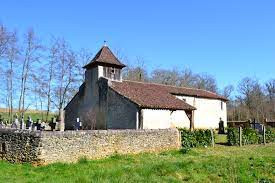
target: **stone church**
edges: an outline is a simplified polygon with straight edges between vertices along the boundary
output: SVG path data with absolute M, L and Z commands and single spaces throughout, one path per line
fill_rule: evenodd
M 103 46 L 91 61 L 91 62 L 84 66 L 85 72 L 85 82 L 79 87 L 79 91 L 65 107 L 65 130 L 73 130 L 77 118 L 81 120 L 83 129 L 160 129 L 177 127 L 186 128 L 217 128 L 221 119 L 226 127 L 227 117 L 226 105 L 227 99 L 214 93 L 204 90 L 191 88 L 179 87 L 150 83 L 146 83 L 122 80 L 122 69 L 126 66 L 120 62 L 107 46 Z

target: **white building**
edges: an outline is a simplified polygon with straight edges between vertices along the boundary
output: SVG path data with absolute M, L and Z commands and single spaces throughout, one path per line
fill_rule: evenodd
M 80 87 L 78 92 L 65 108 L 65 129 L 73 129 L 76 118 L 80 117 L 83 122 L 84 129 L 151 129 L 179 127 L 194 128 L 218 128 L 221 119 L 226 127 L 227 121 L 227 114 L 226 105 L 227 99 L 214 93 L 205 90 L 164 85 L 129 81 L 122 80 L 121 69 L 126 66 L 120 62 L 114 55 L 107 46 L 103 46 L 90 63 L 83 67 L 86 69 L 85 76 L 85 81 Z

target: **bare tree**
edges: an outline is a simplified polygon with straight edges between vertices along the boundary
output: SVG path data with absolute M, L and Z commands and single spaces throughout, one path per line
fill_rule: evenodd
M 257 80 L 249 78 L 245 78 L 239 83 L 238 88 L 240 94 L 242 94 L 237 97 L 246 108 L 247 110 L 247 118 L 254 118 L 258 120 L 263 120 L 265 116 L 264 111 L 264 94 L 261 86 Z
M 15 71 L 14 67 L 15 63 L 18 58 L 18 55 L 19 51 L 17 45 L 17 38 L 16 33 L 14 33 L 10 35 L 10 42 L 7 50 L 6 56 L 7 54 L 6 58 L 8 65 L 6 72 L 7 84 L 7 96 L 9 112 L 9 121 L 12 122 L 13 120 L 13 112 L 14 94 L 14 87 Z
M 42 73 L 44 73 L 43 75 L 43 79 L 40 79 L 40 82 L 42 82 L 44 86 L 42 90 L 42 92 L 46 99 L 46 121 L 50 120 L 49 119 L 49 116 L 52 105 L 52 100 L 54 99 L 53 94 L 53 88 L 55 77 L 55 73 L 54 71 L 56 63 L 57 65 L 58 59 L 58 54 L 59 50 L 58 49 L 59 45 L 57 41 L 53 39 L 53 40 L 48 50 L 48 54 L 47 61 L 43 66 L 41 69 Z
M 8 45 L 10 41 L 11 35 L 10 37 L 10 33 L 7 29 L 2 23 L 0 26 L 0 58 L 4 56 L 4 55 L 8 49 Z
M 275 79 L 273 79 L 269 80 L 269 81 L 265 83 L 265 87 L 267 94 L 268 101 L 267 104 L 268 115 L 267 117 L 271 119 L 275 119 Z
M 223 95 L 221 96 L 225 96 L 224 97 L 229 99 L 231 95 L 234 90 L 234 86 L 232 85 L 227 85 L 229 86 L 225 86 L 223 89 L 221 94 Z
M 55 78 L 54 85 L 54 99 L 53 101 L 59 112 L 59 117 L 60 119 L 63 115 L 63 109 L 66 102 L 68 102 L 71 97 L 75 94 L 77 87 L 76 85 L 80 83 L 76 82 L 79 81 L 79 77 L 77 69 L 77 55 L 70 48 L 67 42 L 63 39 L 57 39 L 56 42 L 57 53 L 56 56 L 56 63 L 54 69 Z
M 42 74 L 32 74 L 32 82 L 33 80 L 32 90 L 33 94 L 34 92 L 36 105 L 37 110 L 40 112 L 41 119 L 44 120 L 44 112 L 43 108 L 44 100 L 46 96 L 45 95 L 44 89 L 46 84 L 44 78 Z M 40 67 L 40 69 L 36 71 L 43 71 Z M 37 72 L 40 73 L 42 72 Z
M 123 78 L 127 80 L 135 81 L 139 81 L 146 82 L 148 81 L 148 76 L 145 65 L 144 60 L 143 58 L 139 57 L 137 57 L 134 66 L 132 66 L 129 64 L 127 68 L 124 69 L 123 74 Z
M 151 78 L 151 82 L 157 83 L 161 84 L 170 85 L 178 86 L 180 82 L 180 76 L 179 71 L 175 69 L 171 70 L 161 69 L 155 69 L 152 73 Z
M 179 85 L 182 87 L 193 87 L 195 86 L 196 78 L 196 77 L 190 69 L 183 69 L 185 70 L 181 71 L 180 79 L 179 83 L 180 81 Z
M 38 62 L 40 57 L 39 55 L 39 51 L 43 48 L 42 47 L 37 38 L 33 30 L 31 29 L 26 33 L 25 38 L 25 44 L 23 56 L 23 60 L 21 74 L 20 94 L 19 101 L 18 109 L 22 115 L 24 114 L 25 110 L 25 100 L 27 88 L 27 85 L 29 81 L 30 73 L 32 71 L 32 67 L 34 67 L 36 62 Z
M 195 88 L 209 90 L 207 91 L 215 92 L 216 94 L 217 90 L 217 84 L 215 78 L 213 76 L 206 74 L 199 74 L 201 75 L 197 75 L 196 78 L 195 84 Z
M 78 71 L 78 75 L 82 76 L 81 77 L 81 82 L 84 82 L 85 80 L 85 70 L 83 68 L 84 64 L 85 65 L 91 60 L 92 54 L 89 50 L 85 49 L 81 49 L 78 54 L 78 59 L 77 66 L 76 66 Z

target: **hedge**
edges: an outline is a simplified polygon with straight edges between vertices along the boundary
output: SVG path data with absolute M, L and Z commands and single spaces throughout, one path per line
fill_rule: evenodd
M 200 129 L 192 131 L 191 131 L 187 129 L 179 129 L 179 130 L 181 133 L 181 139 L 182 147 L 188 149 L 195 147 L 199 147 L 210 146 L 211 144 L 211 131 L 209 130 L 204 130 Z
M 257 130 L 250 128 L 244 128 L 242 131 L 242 145 L 253 144 L 259 144 L 263 143 L 263 134 L 258 132 Z M 239 129 L 237 128 L 228 128 L 227 135 L 228 144 L 231 145 L 240 145 L 239 142 Z M 275 142 L 275 130 L 271 128 L 266 128 L 266 143 Z

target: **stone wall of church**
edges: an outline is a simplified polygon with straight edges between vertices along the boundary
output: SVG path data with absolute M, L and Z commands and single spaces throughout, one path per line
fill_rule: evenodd
M 13 162 L 30 162 L 36 164 L 47 164 L 57 162 L 76 162 L 81 158 L 85 157 L 89 159 L 94 159 L 101 158 L 115 154 L 133 154 L 145 152 L 159 152 L 167 150 L 178 149 L 180 148 L 180 136 L 177 129 L 147 130 L 95 130 L 83 131 L 45 132 L 47 131 L 40 132 L 18 131 L 4 129 L 6 130 L 0 130 L 0 139 L 1 147 L 5 147 L 1 151 L 1 158 Z
M 113 90 L 109 88 L 108 95 L 108 111 L 106 115 L 108 116 L 107 119 L 107 128 L 110 129 L 136 129 L 137 127 L 137 118 L 138 106 L 133 103 L 126 98 L 118 94 L 118 93 Z
M 79 106 L 80 98 L 78 94 L 77 93 L 74 97 L 66 107 L 65 114 L 65 129 L 68 130 L 72 130 L 74 129 L 75 121 L 76 123 L 76 118 L 80 117 L 79 116 L 78 112 Z

